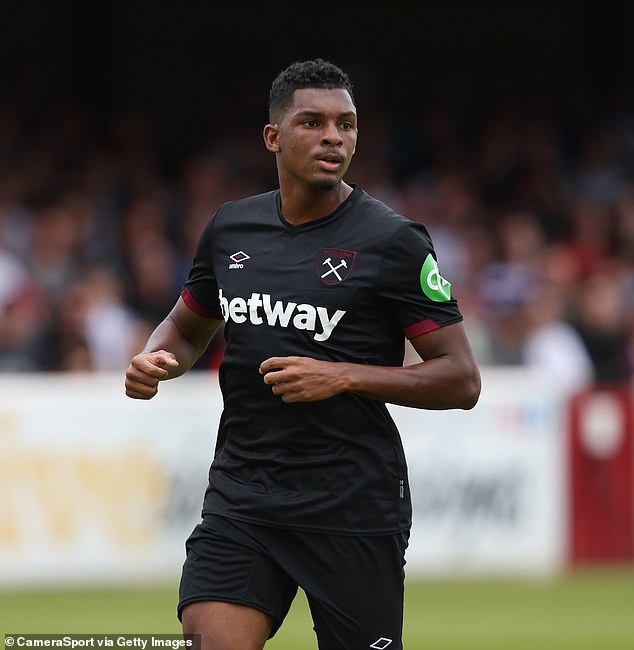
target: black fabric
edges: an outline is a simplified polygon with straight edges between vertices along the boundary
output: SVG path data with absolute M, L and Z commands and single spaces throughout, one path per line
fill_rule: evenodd
M 271 636 L 275 634 L 286 615 L 299 586 L 305 591 L 312 615 L 320 650 L 345 650 L 388 647 L 395 650 L 400 650 L 403 619 L 404 577 L 404 557 L 408 541 L 408 532 L 387 536 L 360 537 L 291 531 L 241 522 L 217 516 L 208 516 L 195 529 L 187 542 L 187 559 L 183 567 L 178 612 L 180 619 L 185 605 L 196 601 L 215 600 L 248 605 L 271 615 L 276 621 Z
M 423 263 L 436 255 L 424 225 L 407 220 L 357 187 L 350 196 L 332 215 L 296 227 L 287 223 L 279 211 L 279 193 L 275 191 L 223 205 L 204 230 L 186 287 L 189 304 L 203 313 L 223 312 L 227 348 L 218 374 L 225 403 L 203 511 L 283 527 L 360 535 L 393 533 L 410 527 L 411 509 L 406 463 L 399 434 L 385 404 L 348 393 L 315 403 L 284 404 L 263 381 L 257 369 L 267 357 L 298 355 L 327 360 L 391 366 L 403 364 L 404 331 L 424 331 L 462 320 L 456 300 L 431 300 L 421 288 Z M 421 432 L 426 418 L 421 410 Z

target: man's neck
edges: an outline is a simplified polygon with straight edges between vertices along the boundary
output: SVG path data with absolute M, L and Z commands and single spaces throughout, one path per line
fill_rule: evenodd
M 342 181 L 332 189 L 321 189 L 313 188 L 309 191 L 302 191 L 295 187 L 288 189 L 280 186 L 281 211 L 286 221 L 293 225 L 298 225 L 319 219 L 333 213 L 349 196 L 354 189 Z

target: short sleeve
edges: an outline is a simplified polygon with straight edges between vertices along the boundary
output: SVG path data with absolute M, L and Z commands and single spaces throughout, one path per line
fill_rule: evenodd
M 200 237 L 192 266 L 182 292 L 181 296 L 190 309 L 205 317 L 223 319 L 218 297 L 218 289 L 213 264 L 213 217 L 208 223 Z
M 386 249 L 381 262 L 378 280 L 379 294 L 387 304 L 408 339 L 449 324 L 461 321 L 463 318 L 456 301 L 451 294 L 451 282 L 442 275 L 430 235 L 424 225 L 410 220 L 397 229 Z

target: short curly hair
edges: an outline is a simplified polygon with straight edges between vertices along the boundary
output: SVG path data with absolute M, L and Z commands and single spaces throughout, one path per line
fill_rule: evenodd
M 269 120 L 274 122 L 277 115 L 291 105 L 295 90 L 305 88 L 317 88 L 332 89 L 341 88 L 348 91 L 354 104 L 353 87 L 348 75 L 336 65 L 321 58 L 311 60 L 294 62 L 280 72 L 273 82 L 269 94 Z

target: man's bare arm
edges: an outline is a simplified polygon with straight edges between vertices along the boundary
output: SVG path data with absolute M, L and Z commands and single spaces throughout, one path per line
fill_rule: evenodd
M 205 351 L 223 321 L 201 317 L 194 312 L 179 298 L 173 309 L 151 334 L 143 351 L 133 357 L 126 372 L 125 383 L 126 396 L 137 399 L 151 399 L 158 391 L 159 382 L 177 377 L 189 370 Z
M 264 361 L 259 368 L 265 383 L 272 385 L 272 393 L 280 396 L 284 402 L 316 401 L 329 398 L 343 392 L 351 392 L 376 400 L 410 407 L 430 409 L 472 408 L 477 402 L 481 388 L 480 373 L 462 323 L 458 323 L 441 328 L 412 339 L 411 343 L 423 361 L 406 367 L 388 367 L 346 363 L 327 362 L 305 357 L 272 357 Z

